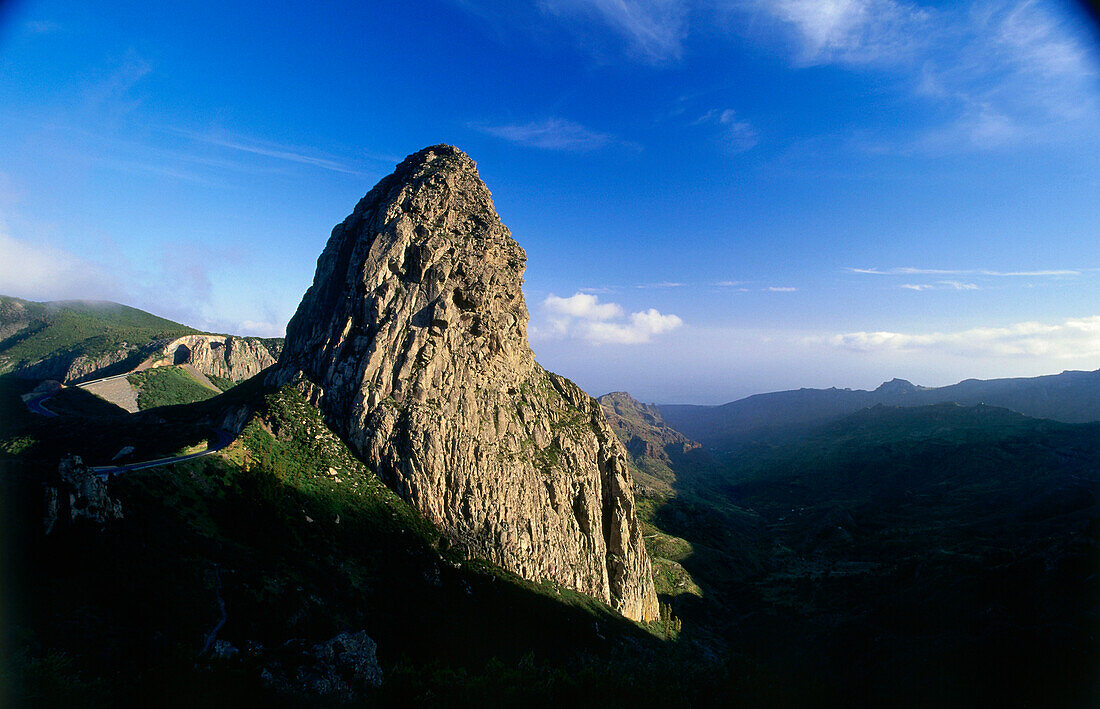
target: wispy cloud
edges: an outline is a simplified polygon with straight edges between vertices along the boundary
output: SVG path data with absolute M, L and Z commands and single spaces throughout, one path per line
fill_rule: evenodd
M 134 90 L 140 83 L 153 72 L 153 65 L 134 50 L 130 50 L 121 59 L 113 63 L 103 76 L 91 82 L 84 87 L 83 94 L 85 110 L 95 113 L 118 116 L 131 112 L 141 104 L 142 99 Z
M 939 269 L 904 267 L 899 267 L 886 269 L 846 267 L 844 270 L 851 273 L 873 275 L 925 275 L 968 276 L 1011 277 L 1043 277 L 1080 276 L 1083 270 L 1069 269 L 1002 271 L 983 269 Z
M 937 350 L 952 354 L 979 357 L 1042 357 L 1054 359 L 1086 359 L 1100 356 L 1100 315 L 1082 318 L 1068 319 L 1055 325 L 1036 322 L 1023 322 L 1003 327 L 983 327 L 953 332 L 903 333 L 885 331 L 838 334 L 824 339 L 831 346 L 853 351 L 864 352 L 888 350 Z
M 968 291 L 978 290 L 981 288 L 977 284 L 952 280 L 945 280 L 930 284 L 899 284 L 899 288 L 916 291 L 943 290 Z
M 677 288 L 686 287 L 688 284 L 682 282 L 666 281 L 661 282 L 641 284 L 635 285 L 635 288 L 642 289 L 651 289 L 655 288 L 660 289 Z
M 31 34 L 38 35 L 52 34 L 60 31 L 63 27 L 56 22 L 49 20 L 31 20 L 24 23 L 23 27 L 25 31 Z
M 794 292 L 799 289 L 795 287 L 785 286 L 770 286 L 762 289 L 769 292 Z
M 690 123 L 690 125 L 715 125 L 720 127 L 721 141 L 727 148 L 736 153 L 746 152 L 756 146 L 760 140 L 756 128 L 748 121 L 740 118 L 734 109 L 710 109 Z
M 347 174 L 360 175 L 364 173 L 333 158 L 311 151 L 268 142 L 223 136 L 184 130 L 173 130 L 177 133 L 194 141 L 253 155 L 301 164 L 325 170 Z
M 647 62 L 658 64 L 681 58 L 682 44 L 688 30 L 687 22 L 689 8 L 686 0 L 541 0 L 540 7 L 547 13 L 569 23 L 580 21 L 599 24 L 611 30 L 626 41 L 630 53 Z
M 943 152 L 966 148 L 989 150 L 1030 141 L 1051 139 L 1074 123 L 1097 114 L 1093 85 L 1097 65 L 1091 61 L 1079 29 L 1051 12 L 1047 3 L 1034 1 L 1006 2 L 992 0 L 973 4 L 966 13 L 947 14 L 937 24 L 941 27 L 932 36 L 935 44 L 927 55 L 920 81 L 916 83 L 917 94 L 932 99 L 955 114 L 955 118 L 925 132 L 914 144 L 915 149 Z
M 542 121 L 520 124 L 496 125 L 471 124 L 471 127 L 493 136 L 524 146 L 555 150 L 588 151 L 603 147 L 617 140 L 611 135 L 591 130 L 575 122 L 558 118 L 549 118 Z
M 799 42 L 798 61 L 803 64 L 813 64 L 837 62 L 855 64 L 886 62 L 894 63 L 913 55 L 926 31 L 930 17 L 927 11 L 911 4 L 882 0 L 760 0 L 756 5 L 790 27 Z
M 797 65 L 838 64 L 856 70 L 881 70 L 909 85 L 913 96 L 936 105 L 946 118 L 895 141 L 876 142 L 873 151 L 945 153 L 971 149 L 992 150 L 1030 140 L 1052 139 L 1064 133 L 1068 125 L 1097 114 L 1093 83 L 1097 68 L 1080 27 L 1074 26 L 1071 18 L 1052 11 L 1043 0 L 982 0 L 965 4 L 931 6 L 897 0 L 746 0 L 725 5 L 772 19 L 779 34 L 785 30 L 794 39 L 792 60 Z
M 677 315 L 663 314 L 653 308 L 632 313 L 627 317 L 621 306 L 615 303 L 600 303 L 597 295 L 578 292 L 572 296 L 565 298 L 551 294 L 543 301 L 542 308 L 549 324 L 549 330 L 537 330 L 536 334 L 551 337 L 581 339 L 593 344 L 640 344 L 650 342 L 653 337 L 676 329 L 684 323 Z
M 952 280 L 942 280 L 932 284 L 899 284 L 899 288 L 917 291 L 940 290 L 972 291 L 981 289 L 977 284 Z

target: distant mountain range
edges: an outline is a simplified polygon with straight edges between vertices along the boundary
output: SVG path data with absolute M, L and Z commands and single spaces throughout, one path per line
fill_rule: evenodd
M 945 403 L 973 406 L 983 404 L 1005 408 L 1028 416 L 1072 423 L 1081 423 L 1100 420 L 1100 370 L 1088 372 L 1070 371 L 1048 376 L 984 380 L 970 379 L 945 387 L 921 387 L 902 379 L 892 379 L 871 391 L 846 389 L 802 389 L 755 395 L 719 406 L 663 405 L 657 407 L 667 423 L 689 437 L 709 447 L 722 449 L 735 447 L 755 439 L 801 433 L 810 428 L 876 405 L 911 407 Z

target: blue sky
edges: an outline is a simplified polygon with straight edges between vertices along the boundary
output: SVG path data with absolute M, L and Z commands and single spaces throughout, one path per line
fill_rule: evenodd
M 404 155 L 436 142 L 454 143 L 475 158 L 503 220 L 529 255 L 525 292 L 532 317 L 531 342 L 541 362 L 596 394 L 623 388 L 648 401 L 718 403 L 756 392 L 804 386 L 872 387 L 895 375 L 933 386 L 969 377 L 1024 376 L 1100 366 L 1100 34 L 1070 2 L 911 3 L 894 0 L 575 0 L 285 4 L 24 2 L 0 4 L 0 292 L 34 299 L 87 298 L 118 300 L 198 327 L 243 334 L 280 335 L 308 284 L 329 231 Z

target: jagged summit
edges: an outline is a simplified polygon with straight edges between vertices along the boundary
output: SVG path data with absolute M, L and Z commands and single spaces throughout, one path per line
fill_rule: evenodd
M 278 384 L 295 381 L 354 450 L 396 490 L 439 525 L 451 539 L 527 578 L 553 580 L 611 603 L 629 618 L 656 618 L 657 600 L 635 510 L 626 454 L 594 400 L 568 380 L 545 371 L 535 362 L 526 337 L 528 314 L 521 288 L 526 256 L 497 215 L 474 162 L 459 149 L 441 144 L 413 153 L 361 200 L 351 215 L 335 229 L 318 263 L 315 279 L 288 327 L 286 345 L 268 381 Z

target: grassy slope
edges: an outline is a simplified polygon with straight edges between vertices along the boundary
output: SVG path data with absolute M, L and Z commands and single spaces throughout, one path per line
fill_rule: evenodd
M 188 327 L 137 309 L 115 303 L 71 301 L 36 303 L 0 295 L 0 319 L 11 320 L 18 318 L 27 321 L 27 325 L 0 342 L 0 370 L 8 370 L 39 361 L 55 355 L 66 354 L 94 356 L 123 349 L 123 344 L 141 346 L 152 341 L 197 332 Z
M 158 407 L 192 403 L 209 399 L 217 395 L 216 393 L 200 383 L 184 369 L 180 367 L 158 367 L 129 375 L 127 379 L 136 389 L 139 409 L 144 410 Z
M 470 705 L 502 700 L 589 702 L 603 698 L 611 707 L 650 699 L 697 696 L 715 685 L 699 681 L 712 666 L 678 661 L 676 648 L 662 649 L 654 636 L 586 597 L 546 584 L 529 583 L 480 561 L 463 559 L 441 542 L 438 531 L 392 493 L 325 428 L 316 411 L 291 390 L 264 394 L 250 381 L 218 400 L 123 418 L 110 424 L 55 420 L 34 422 L 23 432 L 25 472 L 4 478 L 5 500 L 23 500 L 5 520 L 8 527 L 10 578 L 17 578 L 8 629 L 19 652 L 7 678 L 21 691 L 47 691 L 48 702 L 115 703 L 121 698 L 170 697 L 182 705 L 215 701 L 228 704 L 267 696 L 256 680 L 260 669 L 290 638 L 318 642 L 346 629 L 366 629 L 379 644 L 379 657 L 388 678 L 377 699 L 396 702 L 435 700 Z M 139 444 L 138 458 L 196 442 L 205 433 L 186 421 L 225 404 L 263 396 L 259 412 L 225 454 L 117 478 L 112 484 L 127 518 L 101 534 L 89 530 L 53 540 L 36 536 L 38 487 L 32 475 L 40 460 L 47 469 L 60 446 L 70 447 L 97 463 L 125 444 Z M 266 652 L 195 668 L 204 634 L 217 622 L 219 592 L 227 608 L 227 622 L 217 636 L 239 647 L 261 642 Z

